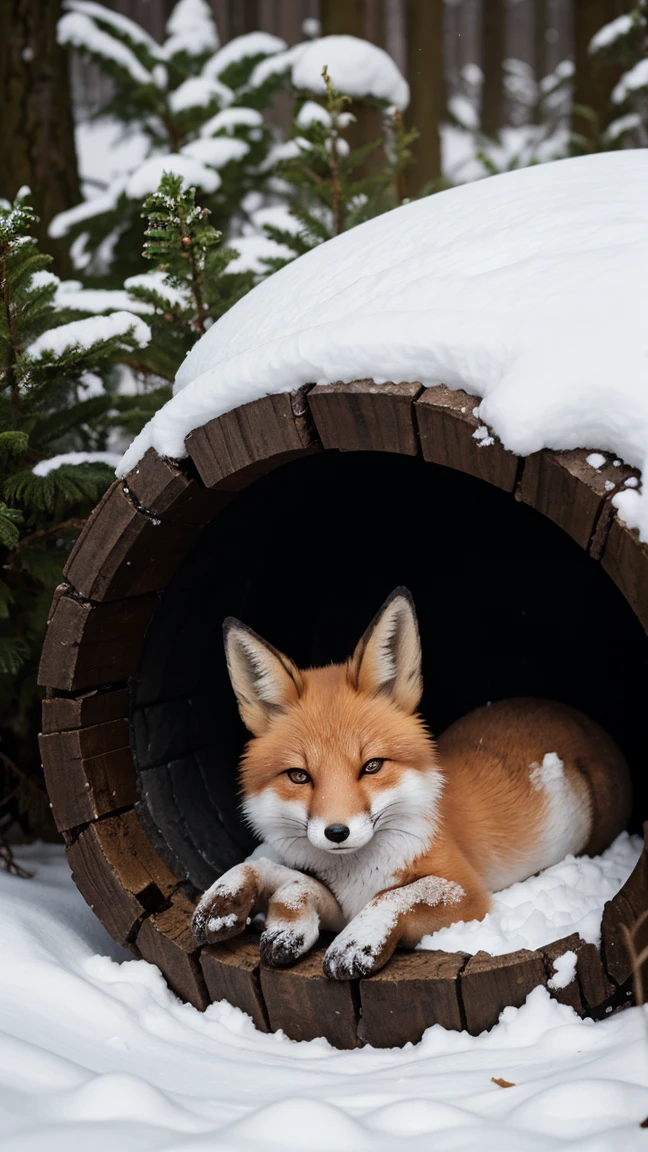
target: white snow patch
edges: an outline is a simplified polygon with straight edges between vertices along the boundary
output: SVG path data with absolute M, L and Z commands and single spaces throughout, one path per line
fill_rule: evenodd
M 648 57 L 644 57 L 639 61 L 627 72 L 623 75 L 613 90 L 612 95 L 613 102 L 620 104 L 632 93 L 644 89 L 648 87 Z
M 632 30 L 634 23 L 632 16 L 629 14 L 623 14 L 601 27 L 597 33 L 592 37 L 589 46 L 590 53 L 595 53 L 610 46 L 618 39 L 624 37 Z
M 221 104 L 226 105 L 230 103 L 233 98 L 233 93 L 228 87 L 216 79 L 203 76 L 188 78 L 169 94 L 169 106 L 172 112 L 176 114 L 197 107 L 206 107 L 216 100 Z
M 331 123 L 331 117 L 328 111 L 320 104 L 314 101 L 306 100 L 300 109 L 294 121 L 298 127 L 303 129 L 309 127 L 312 123 L 317 122 L 322 124 L 326 127 L 330 127 Z
M 553 960 L 553 975 L 548 981 L 548 987 L 555 990 L 566 988 L 574 979 L 576 975 L 577 955 L 573 950 L 569 950 Z
M 287 48 L 286 42 L 277 36 L 264 31 L 254 31 L 234 38 L 226 44 L 208 61 L 203 70 L 204 75 L 217 77 L 233 63 L 237 63 L 247 58 L 259 56 L 267 57 L 283 51 Z
M 618 139 L 627 132 L 633 131 L 640 127 L 643 122 L 639 113 L 632 112 L 617 118 L 608 125 L 604 132 L 605 139 L 609 141 L 614 141 Z
M 535 949 L 576 932 L 587 942 L 599 945 L 601 920 L 604 904 L 619 891 L 636 865 L 642 850 L 641 839 L 624 832 L 598 857 L 568 856 L 561 862 L 527 879 L 493 895 L 491 912 L 481 921 L 457 922 L 423 938 L 418 948 L 465 952 L 473 954 L 483 949 L 493 955 L 502 955 L 522 949 Z
M 139 347 L 144 347 L 151 341 L 151 329 L 141 318 L 127 311 L 118 311 L 106 316 L 94 316 L 90 318 L 79 320 L 44 331 L 26 350 L 25 355 L 32 360 L 40 359 L 46 351 L 61 355 L 66 351 L 75 347 L 86 349 L 91 347 L 95 342 L 129 334 L 135 341 Z
M 321 71 L 327 66 L 332 83 L 339 91 L 356 98 L 371 96 L 404 110 L 409 102 L 409 87 L 394 61 L 384 50 L 369 42 L 352 36 L 332 35 L 298 44 L 259 63 L 254 70 L 250 79 L 250 88 L 260 87 L 272 75 L 290 71 L 293 87 L 319 94 L 326 93 Z
M 114 28 L 116 32 L 126 35 L 132 42 L 141 45 L 154 57 L 158 56 L 160 52 L 160 47 L 155 39 L 139 24 L 121 13 L 112 11 L 106 6 L 93 0 L 64 0 L 63 8 L 68 12 L 78 12 L 96 19 Z
M 128 310 L 149 315 L 153 310 L 152 306 L 144 302 L 134 300 L 127 291 L 119 289 L 85 289 L 79 281 L 62 281 L 55 297 L 55 303 L 59 306 L 81 312 L 87 312 L 98 314 L 111 310 Z
M 569 1147 L 608 1152 L 642 1148 L 648 1066 L 644 1013 L 635 1007 L 597 1023 L 579 1019 L 571 1009 L 551 999 L 546 989 L 536 988 L 521 1008 L 506 1008 L 494 1030 L 476 1037 L 431 1026 L 419 1044 L 401 1050 L 365 1049 L 338 1051 L 322 1040 L 294 1043 L 281 1034 L 259 1034 L 245 1015 L 222 1000 L 201 1013 L 176 999 L 155 967 L 115 945 L 74 886 L 62 847 L 34 845 L 17 849 L 18 861 L 37 875 L 28 882 L 0 872 L 0 1095 L 4 1142 L 10 1152 L 55 1152 L 60 1148 L 159 1152 L 171 1148 L 324 1152 L 390 1152 L 397 1147 L 448 1152 L 561 1152 Z M 504 1091 L 490 1080 L 501 1076 L 516 1085 Z
M 189 296 L 188 292 L 171 284 L 166 274 L 160 271 L 150 271 L 150 272 L 137 274 L 128 278 L 124 283 L 125 289 L 129 290 L 135 288 L 149 289 L 161 296 L 173 306 L 186 307 L 189 302 Z M 129 294 L 130 306 L 133 307 L 138 302 Z
M 88 51 L 112 62 L 128 72 L 133 81 L 142 85 L 152 84 L 152 74 L 143 66 L 133 51 L 124 43 L 98 27 L 90 17 L 79 11 L 65 13 L 59 20 L 57 26 L 57 41 L 63 47 L 71 47 Z
M 258 110 L 245 107 L 228 107 L 218 112 L 200 127 L 199 133 L 201 137 L 210 137 L 220 132 L 231 133 L 238 127 L 261 127 L 263 123 L 263 116 Z
M 590 454 L 586 457 L 586 461 L 593 469 L 598 470 L 606 464 L 606 458 L 603 454 L 594 452 Z
M 126 185 L 126 193 L 130 198 L 138 200 L 156 191 L 164 173 L 170 173 L 182 177 L 182 187 L 194 186 L 208 193 L 216 191 L 221 182 L 220 177 L 214 169 L 207 167 L 192 157 L 175 153 L 153 156 L 132 173 Z
M 44 478 L 52 471 L 57 469 L 63 465 L 78 465 L 84 463 L 92 463 L 101 462 L 115 468 L 119 461 L 119 454 L 105 451 L 84 452 L 80 451 L 60 454 L 37 463 L 32 470 L 33 474 Z
M 57 239 L 68 234 L 71 228 L 77 224 L 101 214 L 114 211 L 121 195 L 125 188 L 126 180 L 122 176 L 112 182 L 106 190 L 98 195 L 54 216 L 48 227 L 48 233 L 50 237 Z
M 201 56 L 206 52 L 215 52 L 219 47 L 219 37 L 208 0 L 177 0 L 166 26 L 167 37 L 161 51 L 165 59 L 171 59 L 174 55 L 185 52 L 190 56 Z
M 181 155 L 187 156 L 204 164 L 218 168 L 232 161 L 240 161 L 249 151 L 249 145 L 246 141 L 233 137 L 222 136 L 194 140 L 183 146 L 181 150 Z
M 626 478 L 624 482 L 624 486 L 628 488 L 637 488 L 639 485 L 638 477 L 631 476 Z

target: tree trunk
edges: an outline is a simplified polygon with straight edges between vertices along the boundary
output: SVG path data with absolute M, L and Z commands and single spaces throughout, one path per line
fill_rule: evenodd
M 361 38 L 365 36 L 365 18 L 366 0 L 321 0 L 321 9 L 322 31 L 324 35 L 341 34 L 352 35 Z
M 443 51 L 443 0 L 407 0 L 406 13 L 408 78 L 411 91 L 411 98 L 407 116 L 408 123 L 418 129 L 420 134 L 413 147 L 416 163 L 405 173 L 408 195 L 416 194 L 427 183 L 442 176 L 440 126 L 444 114 Z
M 80 201 L 80 193 L 74 139 L 67 60 L 65 53 L 56 43 L 56 25 L 61 12 L 61 0 L 0 0 L 0 89 L 3 94 L 0 149 L 3 157 L 4 175 L 1 182 L 2 194 L 12 199 L 21 186 L 28 185 L 32 192 L 31 202 L 41 219 L 37 233 L 44 250 L 54 254 L 56 272 L 67 276 L 70 266 L 65 242 L 49 240 L 46 228 L 54 215 Z
M 488 136 L 495 137 L 504 122 L 504 86 L 503 63 L 506 53 L 506 0 L 482 0 L 481 39 L 481 66 L 483 74 L 483 81 L 481 103 L 481 129 Z
M 573 5 L 574 50 L 575 68 L 571 130 L 572 134 L 572 152 L 579 153 L 597 151 L 600 145 L 600 135 L 618 113 L 611 101 L 611 91 L 624 70 L 618 65 L 602 64 L 589 53 L 589 44 L 593 36 L 601 27 L 626 11 L 629 6 L 621 0 L 582 0 Z

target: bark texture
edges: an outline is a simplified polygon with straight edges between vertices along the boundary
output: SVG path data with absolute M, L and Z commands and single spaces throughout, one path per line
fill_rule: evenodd
M 407 0 L 406 11 L 407 51 L 407 67 L 411 96 L 407 117 L 408 123 L 418 129 L 420 134 L 413 147 L 416 163 L 407 171 L 406 178 L 408 195 L 414 195 L 427 183 L 441 176 L 441 147 L 439 127 L 444 113 L 443 52 L 443 0 Z
M 69 260 L 65 243 L 47 238 L 47 226 L 54 215 L 81 200 L 76 159 L 67 60 L 65 53 L 56 43 L 56 25 L 61 12 L 61 0 L 0 0 L 0 89 L 3 94 L 3 113 L 0 119 L 0 150 L 3 157 L 3 174 L 0 183 L 0 193 L 11 199 L 22 185 L 28 185 L 32 192 L 32 204 L 42 220 L 37 234 L 43 248 L 55 257 L 55 270 L 65 275 L 69 272 Z
M 505 0 L 485 0 L 482 4 L 481 53 L 481 65 L 483 73 L 483 81 L 481 107 L 481 128 L 485 134 L 492 137 L 496 136 L 504 121 L 504 83 L 503 64 L 506 54 L 506 7 Z

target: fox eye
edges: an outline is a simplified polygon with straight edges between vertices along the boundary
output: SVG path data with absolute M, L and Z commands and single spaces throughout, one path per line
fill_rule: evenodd
M 311 777 L 308 771 L 297 769 L 286 770 L 286 774 L 293 783 L 303 785 L 311 782 Z
M 383 759 L 376 758 L 368 761 L 364 764 L 359 775 L 372 775 L 378 773 L 381 769 L 384 763 Z

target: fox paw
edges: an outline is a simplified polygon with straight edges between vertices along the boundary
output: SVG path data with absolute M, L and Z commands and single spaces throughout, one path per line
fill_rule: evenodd
M 323 962 L 323 972 L 329 979 L 344 980 L 359 979 L 370 975 L 381 968 L 388 960 L 391 952 L 384 941 L 361 941 L 349 930 L 350 926 L 339 934 L 326 951 Z
M 294 926 L 277 926 L 266 928 L 261 936 L 259 944 L 261 958 L 264 963 L 271 967 L 287 967 L 295 963 L 310 947 L 305 938 L 303 931 L 296 925 Z
M 256 886 L 253 880 L 242 867 L 230 870 L 205 893 L 197 905 L 192 920 L 192 931 L 196 940 L 201 943 L 214 943 L 226 940 L 239 934 L 245 929 L 256 899 Z

